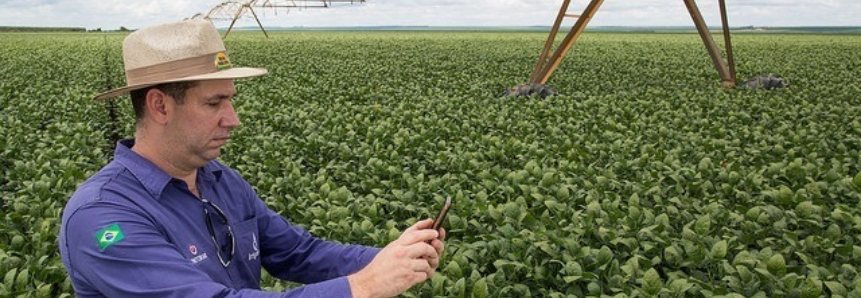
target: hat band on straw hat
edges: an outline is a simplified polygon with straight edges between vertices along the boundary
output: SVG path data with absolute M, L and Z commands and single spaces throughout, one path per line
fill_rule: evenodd
M 127 85 L 131 86 L 142 85 L 160 82 L 179 80 L 183 78 L 213 73 L 218 71 L 232 68 L 232 65 L 224 52 L 219 52 L 177 60 L 130 70 L 126 70 L 126 77 Z

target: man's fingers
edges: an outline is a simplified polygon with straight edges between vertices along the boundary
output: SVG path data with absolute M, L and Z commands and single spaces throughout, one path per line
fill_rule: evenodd
M 410 269 L 415 272 L 427 272 L 432 269 L 430 265 L 426 260 L 419 259 L 415 259 L 410 261 Z
M 416 223 L 410 227 L 405 230 L 404 233 L 407 233 L 408 231 L 423 230 L 432 228 L 433 224 L 433 220 L 431 219 L 426 219 Z
M 439 257 L 435 248 L 431 246 L 424 242 L 419 242 L 412 244 L 407 247 L 408 251 L 407 256 L 410 258 L 419 258 L 424 259 L 433 258 L 437 258 Z
M 428 264 L 429 264 L 431 269 L 435 270 L 439 267 L 439 263 L 440 259 L 438 258 L 429 258 L 431 259 L 427 259 Z
M 419 242 L 426 242 L 437 238 L 440 235 L 437 231 L 429 229 L 411 230 L 415 225 L 414 226 L 404 231 L 404 232 L 398 240 L 404 245 L 410 245 Z
M 444 244 L 443 239 L 438 238 L 431 241 L 429 244 L 436 250 L 437 254 L 441 256 L 444 250 Z M 444 238 L 445 237 L 444 232 L 440 234 L 440 238 Z
M 413 273 L 414 278 L 417 278 L 417 283 L 428 279 L 432 277 L 436 270 L 427 260 L 417 259 L 413 261 L 418 263 L 413 264 L 414 275 Z

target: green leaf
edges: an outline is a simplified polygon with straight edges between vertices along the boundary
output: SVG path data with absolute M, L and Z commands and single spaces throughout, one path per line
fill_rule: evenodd
M 13 289 L 15 285 L 15 279 L 17 275 L 18 269 L 19 268 L 13 268 L 7 272 L 4 276 L 4 280 L 3 281 L 4 285 L 6 285 L 7 289 Z
M 431 278 L 431 282 L 433 293 L 439 294 L 443 294 L 445 291 L 445 284 L 447 279 L 441 274 L 436 274 Z
M 596 296 L 600 294 L 602 292 L 601 285 L 595 282 L 592 282 L 587 285 L 587 290 L 590 295 Z
M 21 271 L 20 271 L 17 276 L 15 282 L 15 287 L 16 291 L 22 291 L 26 289 L 29 281 L 29 269 L 25 269 Z
M 613 256 L 613 252 L 610 248 L 606 246 L 602 246 L 598 253 L 597 254 L 597 261 L 599 265 L 603 265 L 608 263 L 612 260 Z
M 52 292 L 53 286 L 52 284 L 42 284 L 38 286 L 36 293 L 36 297 L 50 297 Z
M 768 272 L 775 276 L 783 276 L 786 272 L 786 264 L 785 260 L 781 254 L 775 254 L 768 260 L 766 265 Z
M 444 268 L 446 275 L 447 275 L 453 279 L 459 279 L 463 277 L 463 275 L 462 271 L 458 262 L 452 261 L 447 263 L 445 269 Z
M 680 241 L 682 244 L 699 242 L 700 238 L 697 233 L 687 227 L 683 227 L 681 235 L 683 240 L 686 240 L 684 241 Z
M 705 215 L 698 217 L 694 227 L 695 232 L 700 236 L 704 236 L 708 235 L 710 230 L 711 224 L 711 219 L 709 214 L 705 214 Z
M 684 279 L 676 279 L 671 282 L 668 286 L 669 291 L 674 294 L 684 296 L 683 294 L 687 292 L 689 290 L 694 286 L 693 284 Z
M 833 241 L 837 241 L 842 235 L 842 231 L 840 227 L 839 226 L 835 224 L 831 224 L 826 231 L 825 234 L 826 237 Z
M 504 260 L 495 260 L 493 263 L 494 267 L 499 268 L 512 267 L 510 268 L 517 269 L 524 268 L 525 266 L 523 263 L 519 262 L 510 261 Z
M 628 202 L 629 206 L 639 207 L 640 205 L 640 199 L 638 194 L 637 193 L 633 193 L 629 199 Z
M 565 273 L 572 276 L 576 276 L 579 278 L 583 273 L 582 267 L 578 262 L 574 261 L 570 261 L 565 264 L 564 273 Z
M 727 252 L 727 243 L 725 240 L 721 240 L 714 245 L 711 250 L 711 255 L 712 259 L 717 260 L 722 259 L 726 256 Z
M 838 295 L 844 297 L 848 296 L 848 292 L 847 290 L 841 283 L 837 282 L 829 281 L 825 281 L 824 283 L 831 293 L 832 297 Z
M 569 190 L 567 186 L 563 185 L 564 186 L 560 186 L 556 193 L 556 198 L 564 202 L 568 200 L 570 198 L 570 194 Z
M 752 221 L 756 221 L 759 217 L 761 209 L 761 207 L 757 206 L 755 206 L 751 208 L 745 213 L 745 218 L 748 220 Z
M 539 241 L 541 242 L 536 242 L 534 245 L 544 252 L 551 256 L 557 255 L 557 251 L 555 251 L 548 241 Z
M 669 219 L 669 217 L 666 213 L 662 213 L 655 217 L 655 225 L 659 226 L 663 231 L 663 229 L 667 229 L 671 227 Z
M 319 193 L 325 195 L 325 196 L 329 196 L 329 194 L 331 191 L 330 186 L 328 182 L 326 182 L 321 185 L 319 189 Z
M 801 298 L 816 298 L 820 297 L 822 290 L 822 283 L 820 280 L 812 278 L 807 278 L 802 285 L 801 294 Z
M 644 274 L 642 283 L 643 291 L 650 296 L 656 296 L 663 286 L 663 282 L 657 271 L 653 268 L 651 268 Z
M 466 283 L 465 278 L 461 278 L 456 281 L 454 286 L 451 290 L 454 295 L 451 297 L 465 297 L 466 291 Z
M 24 244 L 24 237 L 20 235 L 15 235 L 16 236 L 13 236 L 10 245 L 11 243 L 11 248 L 14 250 L 20 250 L 23 248 Z
M 746 267 L 741 265 L 737 265 L 736 268 L 739 277 L 742 282 L 746 284 L 752 282 L 756 276 L 751 272 L 749 268 Z
M 595 217 L 600 217 L 602 209 L 600 202 L 596 201 L 593 201 L 587 205 L 586 210 L 588 215 Z
M 725 281 L 727 286 L 731 289 L 737 291 L 742 291 L 745 289 L 744 288 L 738 277 L 734 276 L 726 276 L 721 280 Z
M 532 297 L 531 292 L 528 286 L 519 283 L 514 285 L 515 290 L 518 295 L 516 296 L 525 297 Z
M 488 287 L 485 278 L 480 278 L 473 284 L 472 291 L 472 297 L 475 298 L 484 298 L 488 296 Z
M 707 172 L 713 168 L 714 166 L 712 163 L 711 159 L 708 157 L 704 157 L 704 158 L 700 160 L 697 170 L 700 172 Z
M 673 246 L 669 246 L 664 249 L 664 257 L 668 263 L 672 266 L 676 266 L 680 265 L 683 259 L 679 251 Z

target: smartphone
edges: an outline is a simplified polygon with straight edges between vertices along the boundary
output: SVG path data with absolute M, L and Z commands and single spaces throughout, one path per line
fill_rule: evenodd
M 440 211 L 436 217 L 433 224 L 433 229 L 439 231 L 446 216 L 451 206 L 452 202 L 450 195 L 449 197 L 447 197 Z

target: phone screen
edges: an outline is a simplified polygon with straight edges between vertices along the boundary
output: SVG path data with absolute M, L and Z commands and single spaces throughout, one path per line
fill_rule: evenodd
M 433 228 L 434 230 L 438 230 L 440 229 L 445 218 L 451 206 L 452 202 L 451 197 L 447 197 L 442 207 L 442 208 L 436 217 L 434 221 Z

